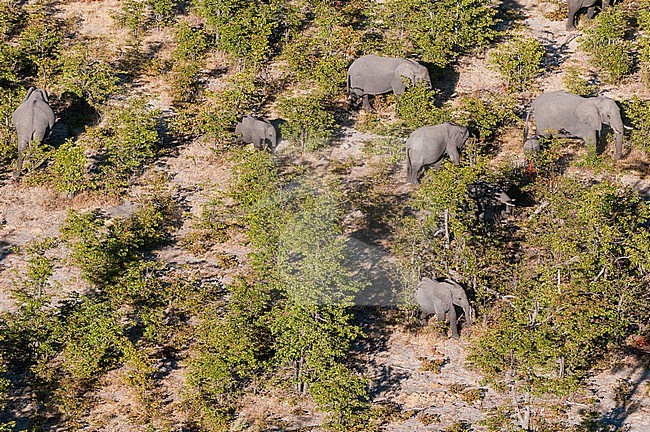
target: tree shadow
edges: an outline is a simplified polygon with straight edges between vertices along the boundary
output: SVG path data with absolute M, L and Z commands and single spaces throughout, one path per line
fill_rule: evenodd
M 643 351 L 643 355 L 637 357 L 637 364 L 634 368 L 628 375 L 630 377 L 640 373 L 635 379 L 626 381 L 630 385 L 622 393 L 619 401 L 616 406 L 602 416 L 600 422 L 604 425 L 616 427 L 616 430 L 622 429 L 630 415 L 639 408 L 638 403 L 631 402 L 632 397 L 638 392 L 642 384 L 646 384 L 650 382 L 650 356 Z

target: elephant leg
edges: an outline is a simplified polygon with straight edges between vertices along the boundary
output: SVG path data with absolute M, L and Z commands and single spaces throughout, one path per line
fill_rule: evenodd
M 20 143 L 18 146 L 18 154 L 15 171 L 13 173 L 13 179 L 16 180 L 18 179 L 21 173 L 23 164 L 24 156 L 27 149 L 28 145 L 27 143 Z
M 576 16 L 580 8 L 580 4 L 576 5 L 572 4 L 569 8 L 567 21 L 566 25 L 566 29 L 567 31 L 571 31 L 576 30 L 575 23 Z
M 460 163 L 460 158 L 459 153 L 456 147 L 452 147 L 447 149 L 447 152 L 451 160 L 455 165 L 459 165 Z
M 447 311 L 444 306 L 438 302 L 437 301 L 434 305 L 434 309 L 435 313 L 437 319 L 444 322 L 445 320 Z
M 412 184 L 419 184 L 418 176 L 421 168 L 422 167 L 418 165 L 414 165 L 410 167 L 409 180 Z
M 445 160 L 441 159 L 433 165 L 433 169 L 436 171 L 440 170 Z
M 368 94 L 364 94 L 363 97 L 363 105 L 362 105 L 364 110 L 370 112 L 374 112 L 374 110 L 369 101 L 369 96 Z
M 595 12 L 595 6 L 588 7 L 586 17 L 591 20 L 592 19 L 594 18 Z M 604 1 L 603 3 L 605 3 Z
M 456 307 L 452 304 L 448 312 L 449 319 L 452 336 L 455 339 L 459 339 L 459 335 L 457 325 L 457 316 L 455 308 Z

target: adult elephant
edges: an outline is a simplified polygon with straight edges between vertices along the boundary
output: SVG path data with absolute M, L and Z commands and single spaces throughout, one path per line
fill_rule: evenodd
M 420 320 L 426 320 L 428 316 L 435 313 L 438 320 L 445 321 L 446 316 L 448 316 L 453 338 L 459 339 L 459 335 L 457 325 L 457 317 L 455 306 L 459 306 L 463 309 L 467 324 L 471 326 L 471 317 L 469 301 L 463 288 L 457 283 L 450 279 L 438 280 L 434 280 L 424 277 L 418 284 L 415 293 L 415 298 L 421 310 Z
M 436 169 L 440 164 L 445 154 L 449 156 L 452 162 L 457 165 L 460 161 L 459 153 L 464 147 L 470 133 L 466 127 L 450 123 L 444 123 L 440 125 L 430 126 L 424 126 L 412 132 L 406 142 L 407 170 L 407 180 L 415 184 L 419 182 L 418 178 L 420 171 L 425 165 L 436 164 Z
M 254 146 L 259 149 L 269 148 L 274 149 L 277 145 L 277 132 L 274 126 L 268 121 L 264 119 L 260 119 L 246 114 L 236 126 L 235 132 L 240 140 L 246 143 L 253 143 Z
M 619 108 L 614 100 L 604 96 L 592 97 L 584 97 L 561 91 L 543 93 L 533 103 L 526 117 L 526 124 L 524 130 L 524 143 L 528 142 L 528 123 L 531 113 L 535 114 L 537 135 L 546 137 L 556 135 L 581 138 L 587 143 L 598 144 L 599 137 L 604 124 L 610 126 L 616 134 L 616 152 L 614 158 L 619 160 L 622 156 L 622 151 L 624 127 Z
M 604 11 L 609 4 L 609 0 L 567 0 L 568 16 L 566 26 L 566 30 L 571 31 L 575 30 L 576 16 L 581 8 L 587 8 L 587 18 L 592 19 L 595 13 L 595 9 L 596 5 L 601 4 Z
M 55 122 L 55 115 L 49 105 L 49 100 L 46 92 L 42 89 L 36 89 L 30 86 L 24 99 L 14 112 L 12 116 L 12 122 L 17 131 L 18 139 L 18 158 L 16 168 L 13 174 L 14 179 L 18 178 L 22 169 L 24 154 L 28 146 L 33 142 L 37 145 L 41 143 L 52 128 Z
M 413 60 L 401 58 L 383 57 L 375 55 L 366 55 L 355 60 L 350 66 L 347 73 L 347 93 L 363 98 L 363 110 L 372 111 L 372 107 L 369 102 L 369 95 L 375 95 L 384 94 L 392 91 L 395 95 L 402 95 L 406 88 L 405 78 L 413 85 L 420 81 L 425 83 L 430 89 L 431 83 L 428 69 Z

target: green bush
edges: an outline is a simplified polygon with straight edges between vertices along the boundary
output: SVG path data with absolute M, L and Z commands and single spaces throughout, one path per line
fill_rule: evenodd
M 12 163 L 14 163 L 17 156 L 17 138 L 15 130 L 12 125 L 10 120 L 13 112 L 23 99 L 24 95 L 22 89 L 15 89 L 5 88 L 0 86 L 0 118 L 7 120 L 0 122 L 0 167 L 6 171 Z
M 516 100 L 508 95 L 503 95 L 495 93 L 487 93 L 481 98 L 466 96 L 462 97 L 459 104 L 453 110 L 452 117 L 456 123 L 466 126 L 473 133 L 482 141 L 488 141 L 493 140 L 500 129 L 512 125 L 518 120 L 518 116 L 516 112 Z
M 450 119 L 450 113 L 446 110 L 437 107 L 435 103 L 435 96 L 437 92 L 435 90 L 427 89 L 424 84 L 420 83 L 415 85 L 408 87 L 405 92 L 401 95 L 397 103 L 396 112 L 404 129 L 412 131 L 422 126 L 439 124 Z
M 97 285 L 109 283 L 124 270 L 124 264 L 141 256 L 146 249 L 162 242 L 167 238 L 172 217 L 169 213 L 170 209 L 166 208 L 155 201 L 145 202 L 132 216 L 125 219 L 112 219 L 109 224 L 102 215 L 96 212 L 78 213 L 71 209 L 61 231 L 64 240 L 71 246 L 71 259 L 81 270 L 84 278 Z
M 589 54 L 592 65 L 604 73 L 605 81 L 609 83 L 617 83 L 632 72 L 633 60 L 630 52 L 633 44 L 625 37 L 630 26 L 624 12 L 619 8 L 608 8 L 608 9 L 596 17 L 592 25 L 585 29 L 584 34 L 579 43 L 580 48 Z
M 273 17 L 270 5 L 262 1 L 220 0 L 194 0 L 193 4 L 197 14 L 206 21 L 206 30 L 213 35 L 218 48 L 231 56 L 235 60 L 242 59 L 251 64 L 262 62 L 270 53 L 270 37 L 277 24 Z
M 584 77 L 585 71 L 577 67 L 567 67 L 562 78 L 563 85 L 567 91 L 584 97 L 592 96 L 596 94 L 598 89 L 596 85 L 591 82 L 591 79 Z
M 448 67 L 460 54 L 487 47 L 497 34 L 495 29 L 497 10 L 495 2 L 478 0 L 444 0 L 440 1 L 428 0 L 392 0 L 375 4 L 378 25 L 384 30 L 381 50 L 387 54 L 403 57 L 415 54 L 423 61 L 441 68 Z
M 529 395 L 528 407 L 538 402 L 544 404 L 545 400 L 535 400 L 536 396 L 568 394 L 577 390 L 595 363 L 622 346 L 626 337 L 642 329 L 649 318 L 647 283 L 638 281 L 643 280 L 650 242 L 645 224 L 650 220 L 650 209 L 636 192 L 607 181 L 595 184 L 566 177 L 553 180 L 553 188 L 544 182 L 536 186 L 536 202 L 547 203 L 540 209 L 533 209 L 525 222 L 526 235 L 521 246 L 524 252 L 514 270 L 518 280 L 491 286 L 503 297 L 485 317 L 491 324 L 483 329 L 473 343 L 470 360 L 492 380 L 502 383 L 506 375 L 509 380 L 503 391 Z
M 79 43 L 66 48 L 60 56 L 61 67 L 60 75 L 56 76 L 59 93 L 69 92 L 88 101 L 88 103 L 96 109 L 111 96 L 119 91 L 119 79 L 110 62 L 110 55 L 102 43 L 97 41 L 90 43 Z
M 181 21 L 175 26 L 174 33 L 174 41 L 176 46 L 172 53 L 172 57 L 173 61 L 171 73 L 171 92 L 176 102 L 188 102 L 193 100 L 197 93 L 198 79 L 198 75 L 202 67 L 204 58 L 209 46 L 207 36 L 202 29 L 193 28 L 185 21 Z
M 533 79 L 540 75 L 544 70 L 542 63 L 546 51 L 542 44 L 536 39 L 532 37 L 516 36 L 513 39 L 502 45 L 490 55 L 489 61 L 492 68 L 501 74 L 509 91 L 514 92 L 523 91 L 529 86 Z
M 72 194 L 94 188 L 86 166 L 88 162 L 84 152 L 83 148 L 70 139 L 68 139 L 55 151 L 52 164 L 49 170 L 50 182 L 56 191 Z
M 630 120 L 633 128 L 626 142 L 631 143 L 633 147 L 639 148 L 650 154 L 650 103 L 639 98 L 635 98 L 622 102 L 623 113 L 624 117 Z
M 316 96 L 308 95 L 282 99 L 279 103 L 278 107 L 281 117 L 287 122 L 281 125 L 282 136 L 294 142 L 300 146 L 303 152 L 317 150 L 327 145 L 332 135 L 334 127 L 336 123 L 333 115 L 325 109 L 323 102 Z

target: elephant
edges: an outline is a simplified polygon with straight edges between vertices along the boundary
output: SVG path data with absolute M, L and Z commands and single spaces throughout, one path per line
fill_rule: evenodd
M 527 114 L 524 132 L 524 143 L 526 143 L 528 135 L 528 123 L 531 113 L 535 114 L 537 135 L 545 137 L 555 135 L 581 138 L 587 143 L 597 144 L 603 124 L 610 126 L 616 134 L 616 152 L 614 158 L 619 160 L 622 156 L 622 151 L 624 127 L 619 107 L 614 100 L 603 96 L 591 97 L 584 97 L 561 91 L 555 91 L 542 94 L 532 104 Z
M 476 204 L 477 208 L 476 214 L 479 221 L 486 225 L 493 224 L 506 217 L 512 214 L 514 205 L 512 200 L 499 185 L 481 180 L 471 184 L 467 187 L 469 195 Z
M 601 4 L 604 11 L 609 4 L 609 0 L 567 0 L 568 16 L 566 26 L 566 31 L 571 31 L 576 30 L 575 26 L 576 20 L 576 16 L 581 8 L 588 8 L 587 14 L 587 18 L 592 19 L 595 13 L 595 8 L 597 4 Z
M 459 338 L 455 305 L 462 307 L 467 324 L 471 326 L 471 310 L 467 296 L 463 288 L 457 283 L 451 279 L 435 280 L 425 277 L 417 285 L 415 293 L 415 299 L 421 309 L 420 320 L 426 320 L 428 316 L 434 313 L 439 320 L 445 321 L 446 314 L 449 319 L 452 335 L 455 340 Z
M 260 119 L 246 114 L 236 126 L 235 132 L 238 136 L 238 139 L 246 143 L 253 143 L 255 148 L 262 149 L 267 148 L 274 149 L 277 145 L 277 132 L 273 124 L 264 119 Z
M 407 180 L 414 184 L 419 182 L 418 178 L 420 171 L 425 165 L 434 164 L 436 169 L 440 166 L 442 158 L 446 153 L 453 163 L 458 165 L 460 161 L 459 151 L 463 149 L 469 136 L 469 132 L 467 128 L 453 123 L 443 123 L 443 124 L 432 126 L 424 126 L 412 132 L 406 142 L 407 170 Z
M 355 60 L 347 70 L 347 94 L 363 98 L 363 110 L 372 111 L 373 109 L 369 102 L 369 95 L 375 95 L 384 94 L 392 91 L 397 96 L 403 94 L 406 88 L 405 78 L 413 85 L 421 81 L 429 88 L 431 88 L 431 80 L 427 68 L 413 60 L 401 58 L 383 57 L 375 55 L 365 55 Z
M 55 116 L 53 111 L 49 105 L 49 100 L 46 91 L 42 89 L 36 89 L 30 86 L 24 99 L 14 112 L 12 116 L 12 122 L 17 131 L 18 139 L 18 156 L 16 168 L 13 174 L 14 179 L 18 178 L 22 169 L 24 153 L 33 141 L 36 145 L 40 144 L 51 130 L 55 122 Z

